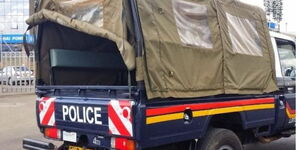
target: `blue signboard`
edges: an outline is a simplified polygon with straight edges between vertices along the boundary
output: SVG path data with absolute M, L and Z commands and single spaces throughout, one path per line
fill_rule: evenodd
M 277 24 L 273 22 L 268 22 L 268 25 L 269 29 L 276 29 L 277 28 Z
M 2 34 L 4 35 L 0 35 L 0 43 L 14 44 L 18 44 L 23 43 L 23 35 L 21 34 Z M 33 43 L 33 37 L 32 35 L 28 35 L 27 33 L 26 38 L 27 43 Z

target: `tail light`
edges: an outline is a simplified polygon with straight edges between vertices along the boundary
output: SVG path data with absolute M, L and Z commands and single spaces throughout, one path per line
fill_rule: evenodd
M 45 128 L 44 131 L 44 135 L 49 138 L 56 139 L 61 139 L 61 131 L 59 129 L 55 128 Z
M 131 140 L 124 138 L 111 138 L 111 147 L 118 150 L 135 150 L 135 142 L 132 140 Z

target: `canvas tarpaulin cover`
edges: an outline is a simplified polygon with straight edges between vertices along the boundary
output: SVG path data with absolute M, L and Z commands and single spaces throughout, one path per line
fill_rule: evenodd
M 30 26 L 43 25 L 47 26 L 48 23 L 55 23 L 62 26 L 67 27 L 86 34 L 98 37 L 105 38 L 112 41 L 116 44 L 125 63 L 128 69 L 131 70 L 135 68 L 135 54 L 132 45 L 128 39 L 128 32 L 131 28 L 130 15 L 127 1 L 117 0 L 40 0 L 35 13 L 26 21 Z M 52 30 L 46 27 L 41 30 Z M 52 29 L 53 32 L 57 32 L 54 26 Z M 71 38 L 73 35 L 65 35 Z M 43 49 L 39 50 L 43 52 Z
M 137 79 L 145 81 L 148 98 L 158 98 L 175 97 L 179 98 L 207 96 L 221 94 L 259 94 L 271 92 L 277 90 L 275 78 L 273 49 L 270 42 L 270 38 L 264 12 L 260 9 L 256 7 L 247 5 L 235 0 L 137 0 L 139 12 L 144 39 L 144 56 L 137 59 L 138 72 Z M 139 67 L 144 69 L 140 71 Z
M 41 68 L 46 71 L 41 71 L 42 78 L 48 79 L 49 58 L 47 51 L 52 48 L 65 48 L 96 51 L 100 49 L 107 51 L 118 50 L 129 70 L 136 69 L 136 81 L 145 81 L 148 99 L 172 97 L 178 98 L 199 97 L 221 94 L 259 94 L 271 92 L 276 90 L 273 52 L 268 31 L 264 12 L 259 8 L 241 3 L 235 0 L 136 0 L 144 41 L 143 56 L 134 57 L 134 43 L 132 36 L 132 20 L 127 0 L 41 0 L 36 12 L 26 22 L 31 26 L 39 25 L 42 27 L 41 38 L 39 45 Z
M 92 69 L 88 68 L 84 69 L 64 68 L 59 68 L 54 71 L 50 64 L 50 57 L 49 53 L 51 49 L 60 49 L 101 53 L 109 53 L 122 58 L 128 70 L 133 70 L 135 67 L 135 54 L 133 48 L 133 43 L 132 36 L 130 36 L 132 29 L 130 13 L 128 1 L 118 0 L 39 0 L 35 12 L 26 22 L 31 27 L 38 27 L 38 37 L 36 49 L 37 63 L 36 75 L 38 84 L 55 85 L 120 85 L 121 82 L 118 82 L 120 72 L 116 69 L 114 70 Z

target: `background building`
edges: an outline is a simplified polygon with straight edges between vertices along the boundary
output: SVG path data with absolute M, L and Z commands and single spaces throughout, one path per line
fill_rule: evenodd
M 0 0 L 0 29 L 3 35 L 4 34 L 23 34 L 25 31 L 27 27 L 25 20 L 28 19 L 29 15 L 29 0 Z
M 0 78 L 0 93 L 9 93 L 29 91 L 34 91 L 34 82 L 29 84 L 21 84 L 24 81 L 18 81 L 20 84 L 15 84 L 15 86 L 11 86 L 5 83 L 10 83 L 4 80 L 3 76 L 8 74 L 15 75 L 10 69 L 11 72 L 5 71 L 4 72 L 4 68 L 10 68 L 14 67 L 16 68 L 25 67 L 34 72 L 34 53 L 31 51 L 28 57 L 24 51 L 23 42 L 23 36 L 28 26 L 25 22 L 29 17 L 31 10 L 33 7 L 33 0 L 0 0 Z M 26 36 L 27 42 L 31 43 L 33 39 L 29 32 Z
M 21 51 L 22 47 L 23 35 L 27 28 L 27 24 L 25 22 L 27 18 L 28 20 L 31 11 L 29 10 L 33 8 L 34 7 L 30 7 L 30 2 L 31 4 L 33 0 L 0 0 L 0 53 L 5 52 L 17 51 Z

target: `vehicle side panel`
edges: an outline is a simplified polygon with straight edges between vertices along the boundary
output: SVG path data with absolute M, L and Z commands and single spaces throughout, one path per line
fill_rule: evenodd
M 216 100 L 207 102 L 207 101 L 196 100 L 192 103 L 179 104 L 175 102 L 169 102 L 163 106 L 155 105 L 149 105 L 144 109 L 146 117 L 143 121 L 144 121 L 144 126 L 140 130 L 141 135 L 142 139 L 137 138 L 140 142 L 142 148 L 151 147 L 166 144 L 182 141 L 203 137 L 205 133 L 210 122 L 211 117 L 215 115 L 223 115 L 231 113 L 240 113 L 241 118 L 244 129 L 250 128 L 254 128 L 263 126 L 273 124 L 275 120 L 275 99 L 272 97 L 267 97 L 263 98 L 256 98 L 240 99 L 221 101 Z M 191 118 L 187 118 L 189 110 L 193 116 Z
M 290 94 L 285 94 L 285 112 L 286 116 L 284 127 L 285 129 L 294 128 L 295 126 L 296 109 L 296 100 L 295 93 L 288 93 Z

